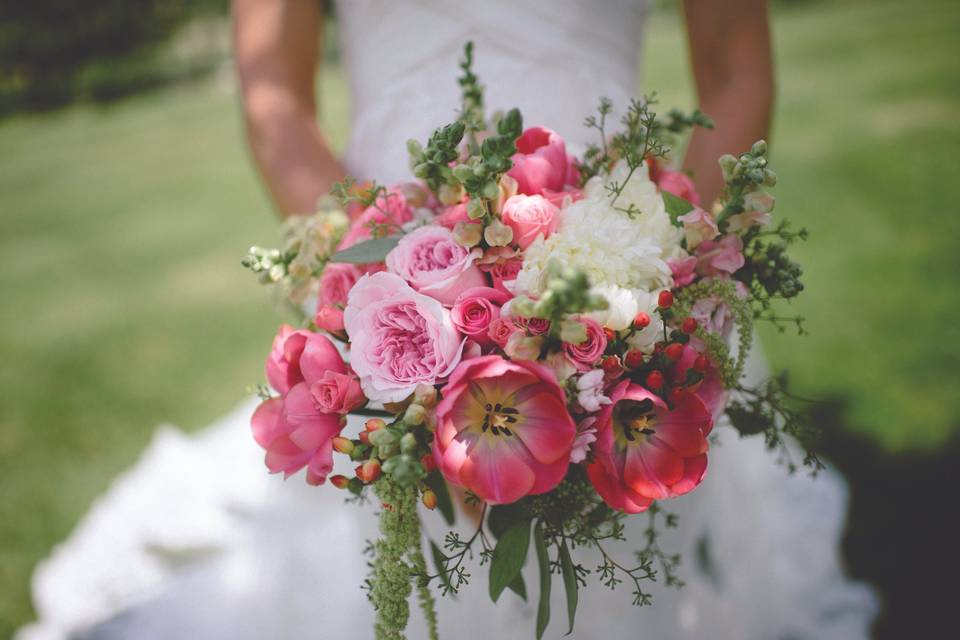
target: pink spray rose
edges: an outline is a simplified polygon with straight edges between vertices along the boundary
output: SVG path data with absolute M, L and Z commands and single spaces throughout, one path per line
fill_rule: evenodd
M 638 513 L 647 509 L 654 500 L 675 497 L 693 490 L 702 480 L 706 472 L 708 443 L 706 437 L 712 425 L 711 416 L 701 400 L 692 393 L 683 393 L 672 411 L 659 396 L 625 379 L 609 394 L 613 403 L 602 408 L 597 420 L 597 440 L 594 445 L 595 460 L 586 470 L 593 486 L 610 507 L 629 513 Z
M 491 266 L 487 270 L 493 282 L 493 287 L 508 294 L 512 295 L 511 288 L 515 283 L 516 278 L 523 266 L 523 261 L 519 258 L 513 258 L 498 262 Z
M 344 263 L 329 263 L 324 269 L 319 281 L 318 305 L 328 304 L 345 306 L 349 291 L 359 278 L 363 275 L 363 271 L 354 264 Z
M 342 413 L 363 403 L 364 399 L 335 346 L 323 335 L 306 331 L 292 332 L 288 326 L 282 326 L 266 365 L 269 381 L 282 395 L 267 400 L 259 405 L 250 420 L 255 441 L 266 450 L 266 465 L 271 472 L 283 472 L 288 477 L 306 465 L 308 484 L 323 484 L 333 465 L 331 439 L 340 433 L 343 424 Z M 278 340 L 281 345 L 283 365 L 278 365 L 277 346 Z M 341 383 L 330 389 L 323 388 L 332 378 Z
M 528 361 L 508 361 L 498 356 L 490 355 L 464 361 L 452 374 L 436 410 L 437 424 L 434 442 L 434 455 L 441 471 L 448 481 L 471 490 L 484 501 L 493 504 L 511 503 L 527 495 L 547 492 L 558 485 L 566 473 L 577 428 L 566 409 L 564 393 L 550 370 L 537 363 Z
M 706 276 L 723 276 L 732 274 L 744 266 L 745 260 L 742 252 L 743 248 L 742 238 L 735 235 L 727 235 L 716 241 L 712 240 L 703 241 L 699 244 L 696 250 L 698 261 L 696 269 L 697 273 Z
M 505 349 L 510 337 L 521 330 L 509 319 L 501 316 L 492 321 L 488 328 L 488 336 L 492 342 L 502 349 Z
M 695 207 L 689 212 L 677 218 L 683 225 L 685 235 L 688 249 L 692 250 L 702 242 L 712 240 L 719 235 L 719 229 L 711 214 L 698 207 Z
M 607 338 L 602 326 L 591 318 L 583 316 L 576 319 L 586 327 L 586 339 L 579 344 L 563 343 L 563 350 L 579 371 L 588 371 L 599 361 L 607 347 Z
M 501 215 L 502 221 L 513 230 L 513 242 L 522 250 L 526 249 L 540 236 L 547 238 L 557 229 L 560 220 L 560 211 L 556 206 L 540 195 L 527 196 L 523 195 L 515 195 L 508 199 L 504 204 Z
M 415 291 L 400 277 L 391 273 L 381 272 L 362 277 L 351 291 L 344 314 L 345 327 L 351 339 L 351 362 L 367 398 L 381 402 L 399 402 L 414 392 L 419 383 L 434 384 L 448 375 L 460 361 L 464 340 L 457 331 L 447 310 L 436 300 Z
M 483 347 L 491 346 L 493 342 L 488 333 L 491 323 L 500 317 L 500 308 L 511 296 L 491 287 L 476 287 L 466 291 L 458 297 L 451 310 L 451 318 L 454 325 L 463 334 L 474 340 Z
M 565 184 L 575 185 L 577 181 L 576 169 L 567 154 L 564 140 L 556 133 L 548 129 L 540 127 L 534 127 L 526 130 L 516 142 L 518 152 L 512 157 L 513 165 L 507 175 L 517 180 L 519 193 L 529 195 L 539 195 L 546 191 L 563 191 Z
M 470 250 L 457 243 L 451 231 L 440 226 L 423 226 L 402 237 L 398 245 L 385 257 L 388 270 L 404 279 L 416 290 L 436 299 L 450 307 L 463 291 L 486 284 L 486 279 L 474 262 L 480 254 L 480 250 Z

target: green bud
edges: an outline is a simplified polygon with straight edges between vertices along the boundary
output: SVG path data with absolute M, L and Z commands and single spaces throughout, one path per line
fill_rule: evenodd
M 422 156 L 423 153 L 423 149 L 420 143 L 415 139 L 408 139 L 406 144 L 407 150 L 409 155 L 417 157 Z
M 401 438 L 400 445 L 401 451 L 405 454 L 410 454 L 415 452 L 418 443 L 413 433 L 408 432 Z M 410 405 L 414 407 L 419 405 Z
M 465 164 L 460 164 L 453 168 L 453 174 L 460 182 L 464 182 L 470 179 L 473 175 L 473 170 L 469 165 Z
M 735 167 L 737 166 L 737 160 L 732 154 L 725 154 L 719 158 L 718 163 L 722 171 L 724 180 L 726 181 L 730 181 Z
M 751 148 L 751 152 L 753 155 L 762 156 L 767 153 L 767 145 L 766 141 L 761 139 L 753 144 Z
M 491 180 L 486 183 L 483 188 L 482 195 L 489 199 L 493 199 L 499 196 L 499 188 L 496 182 Z
M 478 198 L 471 198 L 467 205 L 467 213 L 469 218 L 475 220 L 483 218 L 486 214 L 486 207 L 482 199 Z
M 394 456 L 384 461 L 381 466 L 381 469 L 384 473 L 392 475 L 395 471 L 397 467 L 400 463 L 400 456 Z
M 581 322 L 574 320 L 564 320 L 560 326 L 560 339 L 565 342 L 576 345 L 584 342 L 587 338 L 587 330 L 585 325 Z
M 396 443 L 385 445 L 381 445 L 377 447 L 378 455 L 382 460 L 386 460 L 400 453 L 400 446 Z
M 403 417 L 405 423 L 412 426 L 423 424 L 425 417 L 426 411 L 424 407 L 418 404 L 413 403 L 408 406 Z
M 775 172 L 771 169 L 764 169 L 763 186 L 771 187 L 775 186 L 777 181 L 777 176 Z

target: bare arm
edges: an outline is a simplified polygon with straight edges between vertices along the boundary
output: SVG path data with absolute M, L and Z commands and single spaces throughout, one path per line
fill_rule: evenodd
M 232 0 L 235 58 L 242 90 L 243 106 L 248 138 L 256 164 L 277 208 L 283 215 L 313 213 L 318 198 L 344 176 L 343 168 L 330 150 L 317 124 L 314 79 L 317 65 L 323 16 L 317 0 Z
M 712 202 L 724 185 L 716 160 L 724 153 L 742 154 L 755 140 L 768 137 L 774 93 L 771 45 L 766 0 L 683 0 L 693 73 L 701 109 L 715 121 L 714 130 L 697 129 L 690 142 L 685 159 L 685 168 L 692 171 L 699 192 L 704 202 Z

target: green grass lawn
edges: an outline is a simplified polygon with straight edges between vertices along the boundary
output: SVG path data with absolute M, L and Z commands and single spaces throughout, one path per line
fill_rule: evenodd
M 246 246 L 273 238 L 273 222 L 245 152 L 233 92 L 214 79 L 128 100 L 108 108 L 77 107 L 51 115 L 17 118 L 0 124 L 0 284 L 4 297 L 0 343 L 0 638 L 31 616 L 27 583 L 32 566 L 63 538 L 112 477 L 132 463 L 160 421 L 198 429 L 237 402 L 257 375 L 276 320 L 267 296 L 238 265 Z M 790 366 L 799 390 L 813 396 L 842 395 L 852 400 L 854 424 L 890 448 L 936 446 L 958 426 L 960 334 L 952 315 L 960 310 L 956 283 L 960 259 L 950 243 L 960 235 L 958 218 L 960 115 L 960 4 L 950 0 L 904 3 L 888 0 L 866 3 L 807 3 L 776 16 L 780 97 L 773 158 L 781 179 L 778 211 L 811 229 L 812 240 L 796 252 L 807 268 L 808 291 L 795 310 L 807 316 L 811 336 L 801 342 L 764 331 L 765 346 L 776 367 Z M 646 85 L 659 91 L 664 104 L 690 105 L 682 40 L 675 15 L 656 15 L 647 42 Z M 324 80 L 325 120 L 337 145 L 343 145 L 347 110 L 343 79 L 335 72 Z

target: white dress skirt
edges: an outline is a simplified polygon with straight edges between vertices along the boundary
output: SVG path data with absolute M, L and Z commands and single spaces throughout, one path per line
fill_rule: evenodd
M 170 426 L 161 427 L 139 461 L 98 498 L 70 536 L 37 567 L 31 584 L 38 621 L 18 631 L 17 640 L 289 639 L 372 639 L 372 611 L 361 587 L 368 570 L 362 548 L 377 535 L 374 505 L 344 504 L 345 494 L 331 487 L 310 488 L 299 475 L 286 481 L 266 473 L 262 454 L 249 433 L 252 400 L 203 431 L 189 436 Z M 476 67 L 492 109 L 520 106 L 526 121 L 560 131 L 574 153 L 589 140 L 581 122 L 603 95 L 622 106 L 637 92 L 639 47 L 646 7 L 640 0 L 587 1 L 343 0 L 336 5 L 355 114 L 346 164 L 355 175 L 388 183 L 408 178 L 404 141 L 409 138 L 425 139 L 433 127 L 453 120 L 459 103 L 456 62 L 466 39 L 476 42 Z M 684 556 L 679 575 L 687 586 L 675 591 L 653 583 L 654 607 L 632 608 L 629 587 L 612 591 L 595 582 L 581 592 L 574 638 L 865 639 L 878 604 L 870 589 L 845 578 L 839 551 L 848 497 L 843 479 L 830 469 L 814 480 L 801 473 L 790 476 L 758 438 L 741 439 L 728 424 L 715 428 L 719 442 L 711 448 L 708 475 L 697 491 L 663 505 L 679 515 L 679 528 L 666 532 L 661 545 Z M 495 606 L 488 600 L 486 570 L 474 565 L 473 578 L 456 599 L 438 597 L 441 637 L 453 639 L 532 639 L 536 609 L 509 592 Z M 627 541 L 617 547 L 625 557 L 641 546 L 645 515 L 628 518 Z M 560 638 L 566 631 L 562 588 L 553 588 L 553 620 L 546 637 Z M 442 542 L 445 526 L 438 514 L 423 513 L 428 536 Z M 408 638 L 426 638 L 417 607 L 413 605 Z M 748 369 L 754 380 L 764 376 L 763 358 L 752 357 Z M 598 561 L 588 552 L 577 560 L 592 568 Z M 347 432 L 360 428 L 352 419 Z M 538 584 L 530 572 L 526 584 Z

